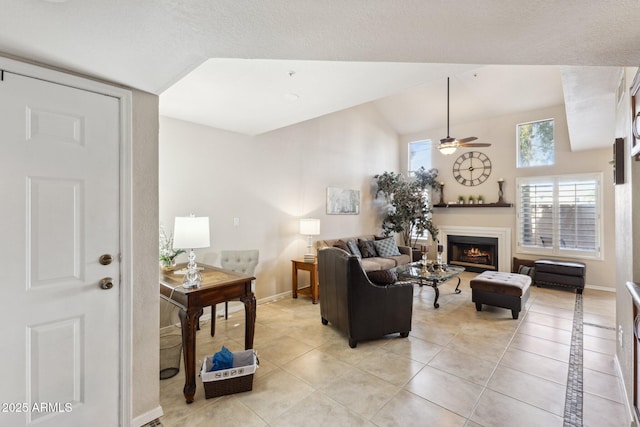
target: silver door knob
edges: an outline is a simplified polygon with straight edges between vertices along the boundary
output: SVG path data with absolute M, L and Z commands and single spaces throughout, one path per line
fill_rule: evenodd
M 100 283 L 100 287 L 104 290 L 108 290 L 112 288 L 113 286 L 113 279 L 109 277 L 104 277 L 106 278 L 101 279 Z

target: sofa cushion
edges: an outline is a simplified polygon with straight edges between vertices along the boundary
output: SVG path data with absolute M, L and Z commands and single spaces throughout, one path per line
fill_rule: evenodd
M 342 240 L 336 240 L 338 241 L 334 242 L 333 247 L 334 247 L 342 249 L 348 253 L 352 254 L 351 253 L 351 252 L 347 245 L 347 243 Z
M 397 244 L 392 237 L 380 240 L 374 240 L 373 243 L 378 255 L 382 257 L 389 257 L 401 255 L 398 248 Z
M 353 241 L 347 241 L 347 245 L 350 253 L 360 258 L 362 258 L 362 254 L 359 249 L 357 243 Z
M 375 241 L 358 239 L 358 247 L 362 256 L 362 258 L 369 258 L 378 256 L 374 243 L 374 242 Z
M 381 285 L 385 285 L 392 284 L 396 282 L 398 278 L 396 271 L 394 270 L 384 269 L 386 270 L 381 270 L 367 271 L 366 273 L 370 281 L 376 284 Z

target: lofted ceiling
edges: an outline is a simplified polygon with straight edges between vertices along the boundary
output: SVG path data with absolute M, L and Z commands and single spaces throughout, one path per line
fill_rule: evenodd
M 452 76 L 452 124 L 517 110 L 566 103 L 573 149 L 596 148 L 588 139 L 610 143 L 614 124 L 608 120 L 615 108 L 615 94 L 623 66 L 640 65 L 640 1 L 588 2 L 581 0 L 512 2 L 508 0 L 404 1 L 400 4 L 386 0 L 351 1 L 339 0 L 193 0 L 23 0 L 0 0 L 0 52 L 67 69 L 161 95 L 161 114 L 253 135 L 371 101 L 400 134 L 443 126 L 446 97 L 446 76 Z M 598 129 L 584 130 L 597 122 L 602 122 Z

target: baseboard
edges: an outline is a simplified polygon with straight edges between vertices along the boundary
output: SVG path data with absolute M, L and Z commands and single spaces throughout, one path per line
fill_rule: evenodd
M 279 300 L 287 297 L 291 297 L 291 291 L 287 291 L 282 293 L 259 299 L 256 302 L 257 305 L 265 304 Z M 180 332 L 180 322 L 175 324 L 171 325 L 160 328 L 160 333 L 161 335 L 175 331 Z M 231 304 L 229 307 L 229 313 L 232 313 L 244 310 L 244 306 L 241 302 L 237 304 Z M 224 316 L 224 305 L 225 304 L 221 303 L 216 305 L 219 309 L 216 310 L 219 317 Z M 203 322 L 211 319 L 211 313 L 205 313 L 200 318 Z
M 608 287 L 593 285 L 585 285 L 586 290 L 587 289 L 591 289 L 596 290 L 609 292 L 616 293 L 616 288 Z
M 161 405 L 151 410 L 138 416 L 131 420 L 130 426 L 135 427 L 140 427 L 145 425 L 159 418 L 164 415 Z
M 626 389 L 623 378 L 622 370 L 619 361 L 617 353 L 614 357 L 614 363 L 617 375 L 619 380 L 618 383 L 621 388 L 624 399 L 624 403 L 627 415 L 627 425 L 631 427 L 638 427 L 634 416 L 634 411 L 631 405 L 631 400 L 628 395 Z
M 256 304 L 259 305 L 268 303 L 282 299 L 286 297 L 291 297 L 291 291 L 287 291 L 282 293 L 263 298 L 256 301 Z M 238 302 L 237 304 L 233 304 L 229 306 L 229 313 L 237 312 L 238 311 L 244 310 L 244 305 Z M 218 304 L 218 307 L 221 307 L 221 309 L 217 311 L 217 315 L 220 317 L 224 316 L 224 304 Z M 202 319 L 210 320 L 210 315 L 203 315 Z

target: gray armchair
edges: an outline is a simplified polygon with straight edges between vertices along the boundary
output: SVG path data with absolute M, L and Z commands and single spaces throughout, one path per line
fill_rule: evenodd
M 259 260 L 259 250 L 222 250 L 221 253 L 221 260 L 220 260 L 222 268 L 247 275 L 253 276 Z M 225 319 L 228 319 L 228 302 L 225 302 Z M 215 316 L 215 304 L 212 308 L 212 317 Z
M 323 248 L 318 251 L 318 266 L 321 320 L 326 326 L 329 322 L 348 337 L 350 347 L 354 349 L 359 341 L 379 338 L 387 334 L 398 333 L 403 337 L 407 337 L 411 329 L 413 294 L 413 285 L 406 283 L 396 283 L 389 285 L 376 285 L 370 281 L 358 258 L 338 248 Z

